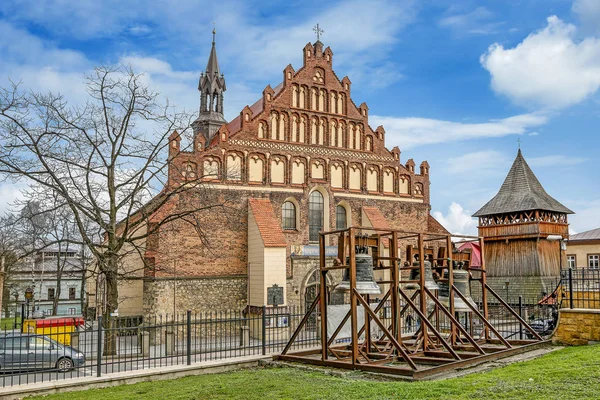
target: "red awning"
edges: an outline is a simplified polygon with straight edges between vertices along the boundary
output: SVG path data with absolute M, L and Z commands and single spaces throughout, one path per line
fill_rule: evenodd
M 69 326 L 79 326 L 84 325 L 84 318 L 62 318 L 55 318 L 41 319 L 35 320 L 37 328 L 52 327 Z

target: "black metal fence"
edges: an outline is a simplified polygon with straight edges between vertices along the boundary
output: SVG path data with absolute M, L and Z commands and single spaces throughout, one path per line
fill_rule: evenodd
M 0 331 L 0 379 L 2 387 L 90 376 L 101 376 L 105 374 L 176 365 L 188 365 L 198 362 L 272 353 L 281 351 L 304 316 L 304 310 L 291 307 L 268 308 L 258 307 L 244 313 L 239 311 L 203 313 L 189 312 L 146 318 L 137 325 L 123 319 L 113 319 L 110 324 L 100 318 L 75 328 L 68 317 L 53 326 L 25 328 L 26 333 L 16 330 Z M 303 330 L 292 348 L 297 349 L 316 346 L 319 342 L 319 333 L 316 324 Z M 317 314 L 313 313 L 312 320 L 317 321 Z
M 600 309 L 600 269 L 586 268 L 580 268 L 574 269 L 570 268 L 561 271 L 560 304 L 561 308 L 577 308 Z
M 63 318 L 59 324 L 38 327 L 26 325 L 24 330 L 6 330 L 0 333 L 0 378 L 2 387 L 91 376 L 176 365 L 189 365 L 193 363 L 280 352 L 305 316 L 305 309 L 290 307 L 251 307 L 243 312 L 239 311 L 196 313 L 190 311 L 176 314 L 148 317 L 141 319 L 115 318 L 109 323 L 100 318 L 78 327 L 70 325 L 71 318 Z M 551 332 L 555 319 L 556 305 L 539 303 L 539 299 L 524 299 L 520 297 L 508 301 L 509 305 L 539 333 L 544 334 Z M 530 334 L 520 322 L 500 305 L 488 301 L 489 319 L 503 337 L 514 339 L 528 339 Z M 315 310 L 293 344 L 292 350 L 312 347 L 320 345 L 319 314 Z M 402 303 L 401 333 L 405 335 L 416 334 L 421 324 L 417 313 Z M 472 314 L 458 312 L 458 319 L 473 337 L 481 337 L 485 325 Z M 382 320 L 391 320 L 391 309 L 388 304 L 373 303 Z M 450 330 L 450 322 L 440 311 L 434 318 L 441 332 Z M 351 339 L 340 333 L 335 342 L 342 343 Z M 436 308 L 428 304 L 431 314 Z M 370 329 L 379 330 L 373 323 Z M 481 309 L 481 301 L 474 299 Z

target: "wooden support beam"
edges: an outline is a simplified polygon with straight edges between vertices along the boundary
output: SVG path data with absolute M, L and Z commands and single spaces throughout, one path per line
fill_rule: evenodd
M 292 345 L 298 335 L 308 320 L 310 316 L 316 307 L 317 303 L 318 303 L 320 298 L 320 294 L 318 294 L 313 302 L 309 308 L 309 309 L 302 319 L 300 323 L 294 332 L 292 336 L 284 348 L 282 354 L 286 354 Z

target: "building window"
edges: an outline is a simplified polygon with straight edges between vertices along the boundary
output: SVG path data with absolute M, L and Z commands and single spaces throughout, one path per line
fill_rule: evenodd
M 296 208 L 294 204 L 289 201 L 283 202 L 282 211 L 282 224 L 284 230 L 296 230 Z
M 324 213 L 324 200 L 322 194 L 318 191 L 314 190 L 310 195 L 309 200 L 309 241 L 319 241 L 319 232 L 323 229 Z
M 567 264 L 569 268 L 576 268 L 576 255 L 567 255 Z
M 600 255 L 598 254 L 590 254 L 592 255 L 588 255 L 588 267 L 591 268 L 598 269 L 600 266 Z
M 336 210 L 336 229 L 340 230 L 341 229 L 346 229 L 347 227 L 347 216 L 346 209 L 345 207 L 341 205 L 337 205 Z
M 70 288 L 69 289 L 69 300 L 75 300 L 76 298 L 76 288 L 72 287 Z
M 48 300 L 54 300 L 55 296 L 55 289 L 53 288 L 48 288 L 47 290 Z
M 69 315 L 75 315 L 76 313 L 76 308 L 69 308 L 68 311 Z

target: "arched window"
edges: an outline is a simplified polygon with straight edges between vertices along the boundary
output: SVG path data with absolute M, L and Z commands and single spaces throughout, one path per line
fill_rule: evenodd
M 282 226 L 284 230 L 296 230 L 296 208 L 294 204 L 289 201 L 283 202 L 282 211 Z
M 323 195 L 319 191 L 315 190 L 310 194 L 309 201 L 309 241 L 319 241 L 319 232 L 323 229 L 324 213 L 324 202 Z
M 346 209 L 345 207 L 341 205 L 337 205 L 336 208 L 336 229 L 346 229 L 347 227 L 347 214 Z

